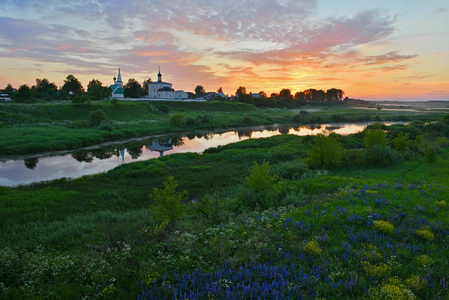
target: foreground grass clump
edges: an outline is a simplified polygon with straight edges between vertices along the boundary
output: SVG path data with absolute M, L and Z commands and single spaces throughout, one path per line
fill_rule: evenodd
M 386 221 L 381 220 L 378 220 L 374 221 L 374 228 L 384 233 L 389 234 L 393 234 L 395 229 L 394 230 L 394 226 L 390 223 Z

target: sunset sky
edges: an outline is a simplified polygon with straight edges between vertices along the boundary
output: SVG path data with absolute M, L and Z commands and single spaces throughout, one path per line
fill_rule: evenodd
M 375 100 L 449 100 L 449 2 L 445 0 L 337 0 L 187 0 L 169 1 L 157 0 L 121 1 L 86 0 L 70 1 L 48 0 L 0 0 L 0 89 L 11 83 L 16 88 L 22 84 L 34 85 L 36 78 L 46 78 L 60 86 L 68 74 L 74 74 L 86 87 L 90 79 L 100 79 L 104 85 L 112 85 L 112 78 L 121 67 L 123 82 L 133 77 L 141 83 L 145 79 L 157 80 L 158 65 L 165 81 L 172 82 L 175 89 L 193 91 L 196 85 L 203 85 L 207 91 L 215 91 L 220 87 L 231 96 L 239 86 L 245 86 L 248 92 L 264 91 L 269 94 L 288 87 L 293 93 L 309 88 L 323 89 L 342 88 L 348 97 Z

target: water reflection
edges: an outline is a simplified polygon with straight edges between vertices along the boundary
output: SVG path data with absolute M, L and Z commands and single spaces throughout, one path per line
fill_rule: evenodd
M 283 125 L 277 126 L 265 126 L 241 128 L 234 130 L 205 131 L 191 132 L 180 135 L 169 135 L 139 139 L 118 143 L 108 143 L 94 147 L 86 148 L 71 152 L 56 152 L 50 155 L 42 156 L 25 157 L 18 159 L 6 158 L 0 159 L 0 185 L 10 186 L 29 183 L 44 180 L 51 180 L 63 177 L 75 178 L 85 175 L 103 172 L 107 171 L 123 163 L 151 159 L 174 153 L 193 152 L 201 153 L 206 149 L 240 141 L 251 138 L 261 138 L 284 134 L 292 134 L 301 136 L 318 134 L 325 129 L 329 129 L 339 134 L 350 134 L 363 130 L 369 123 L 362 124 L 345 124 L 294 126 Z

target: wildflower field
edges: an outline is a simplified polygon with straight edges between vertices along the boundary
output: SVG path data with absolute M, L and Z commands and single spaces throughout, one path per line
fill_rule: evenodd
M 282 135 L 264 139 L 250 140 L 207 150 L 204 154 L 183 153 L 120 166 L 106 173 L 72 180 L 64 179 L 14 188 L 0 187 L 0 299 L 341 299 L 449 299 L 449 177 L 448 118 L 434 123 L 383 127 L 378 124 L 359 134 L 345 137 L 324 134 L 316 137 Z M 324 147 L 323 155 L 332 155 L 334 161 L 316 159 Z M 374 136 L 374 146 L 368 149 L 365 144 Z M 405 139 L 405 145 L 394 142 Z

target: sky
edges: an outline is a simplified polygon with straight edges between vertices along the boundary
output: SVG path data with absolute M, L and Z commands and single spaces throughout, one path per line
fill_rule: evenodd
M 445 0 L 249 0 L 109 0 L 65 0 L 0 0 L 0 89 L 10 83 L 16 88 L 23 84 L 34 85 L 36 78 L 46 78 L 60 87 L 68 74 L 73 74 L 86 87 L 90 80 L 99 79 L 105 85 L 111 85 L 119 67 L 124 83 L 131 77 L 140 82 L 150 77 L 155 82 L 160 65 L 163 81 L 171 82 L 176 90 L 193 91 L 200 84 L 208 91 L 215 91 L 222 86 L 225 94 L 233 95 L 239 86 L 244 86 L 248 92 L 277 93 L 285 87 L 294 93 L 310 88 L 326 90 L 332 88 L 343 89 L 347 97 L 370 100 L 449 100 L 449 2 Z

